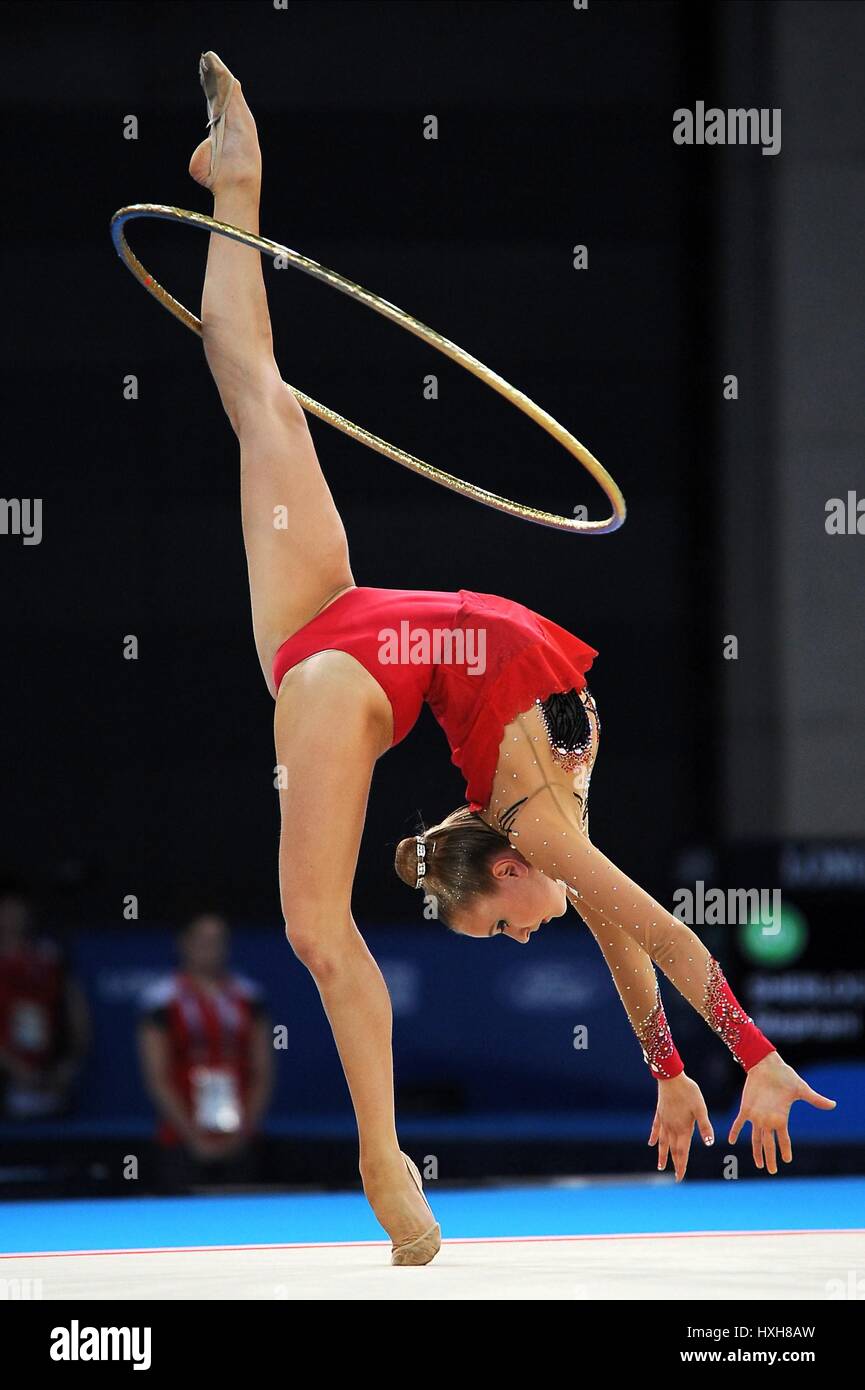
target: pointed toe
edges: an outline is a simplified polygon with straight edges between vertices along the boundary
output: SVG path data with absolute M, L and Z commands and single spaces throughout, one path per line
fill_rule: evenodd
M 391 1264 L 395 1266 L 422 1266 L 431 1262 L 441 1248 L 441 1234 L 440 1227 L 438 1223 L 419 1237 L 392 1247 Z

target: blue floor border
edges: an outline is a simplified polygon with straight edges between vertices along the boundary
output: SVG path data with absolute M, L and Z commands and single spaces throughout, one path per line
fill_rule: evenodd
M 426 1186 L 445 1239 L 779 1230 L 865 1230 L 865 1178 L 796 1179 L 780 1173 L 775 1177 L 714 1182 L 604 1181 L 436 1191 L 434 1182 Z M 361 1193 L 337 1194 L 264 1194 L 232 1196 L 105 1198 L 95 1200 L 14 1202 L 0 1205 L 0 1251 L 4 1253 L 334 1242 L 383 1240 L 383 1234 Z

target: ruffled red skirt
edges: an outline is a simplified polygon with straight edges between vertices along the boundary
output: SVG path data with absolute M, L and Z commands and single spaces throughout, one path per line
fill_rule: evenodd
M 445 672 L 439 686 L 445 693 L 444 707 L 438 710 L 434 701 L 436 690 L 429 702 L 450 743 L 453 763 L 460 768 L 466 782 L 466 797 L 473 811 L 488 807 L 504 729 L 518 714 L 530 708 L 536 700 L 572 689 L 580 690 L 586 686 L 585 674 L 599 652 L 562 627 L 523 605 L 496 595 L 462 591 L 464 600 L 460 621 L 484 624 L 488 634 L 488 664 L 481 691 L 469 686 L 459 671 Z
M 466 799 L 474 811 L 488 806 L 504 729 L 518 714 L 554 693 L 583 688 L 597 651 L 560 626 L 523 605 L 497 595 L 468 591 L 399 590 L 358 587 L 348 590 L 283 644 L 274 658 L 274 679 L 277 689 L 287 669 L 316 652 L 332 648 L 350 653 L 372 674 L 387 694 L 393 711 L 393 745 L 401 741 L 414 725 L 425 701 L 448 738 L 452 760 L 466 780 Z

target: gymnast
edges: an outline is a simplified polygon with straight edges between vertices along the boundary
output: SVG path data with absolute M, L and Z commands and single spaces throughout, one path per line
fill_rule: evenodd
M 747 1074 L 730 1144 L 750 1121 L 754 1163 L 772 1174 L 792 1158 L 787 1115 L 797 1098 L 824 1110 L 835 1107 L 797 1075 L 737 1003 L 719 965 L 692 931 L 609 861 L 589 836 L 588 792 L 601 726 L 585 676 L 598 652 L 552 621 L 508 598 L 471 591 L 398 590 L 357 586 L 352 572 L 345 530 L 318 461 L 303 409 L 276 365 L 259 251 L 214 234 L 210 235 L 200 321 L 206 359 L 240 448 L 241 506 L 256 650 L 275 706 L 275 755 L 281 768 L 279 882 L 287 939 L 316 982 L 344 1070 L 359 1130 L 359 1174 L 372 1209 L 391 1240 L 394 1265 L 425 1265 L 440 1249 L 440 1229 L 427 1203 L 417 1168 L 399 1147 L 394 1112 L 391 1005 L 384 980 L 352 917 L 351 894 L 373 770 L 378 759 L 409 733 L 426 701 L 443 730 L 466 783 L 466 803 L 424 833 L 403 839 L 396 849 L 395 869 L 446 926 L 465 935 L 527 942 L 539 927 L 572 905 L 598 943 L 659 1091 L 649 1143 L 657 1146 L 659 1170 L 672 1158 L 677 1182 L 684 1176 L 695 1125 L 705 1143 L 714 1140 L 704 1100 L 676 1050 L 660 999 L 656 965 L 703 1017 Z M 190 159 L 189 174 L 213 194 L 215 219 L 258 234 L 262 166 L 256 126 L 240 85 L 213 51 L 199 61 L 210 132 Z M 453 633 L 453 647 L 418 646 L 396 658 L 386 633 Z M 482 650 L 484 661 L 468 665 L 465 652 Z

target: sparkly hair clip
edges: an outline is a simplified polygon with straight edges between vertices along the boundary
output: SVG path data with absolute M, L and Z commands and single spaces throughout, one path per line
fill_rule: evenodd
M 416 889 L 422 887 L 422 880 L 426 872 L 426 844 L 423 836 L 416 836 L 417 868 L 417 874 Z

